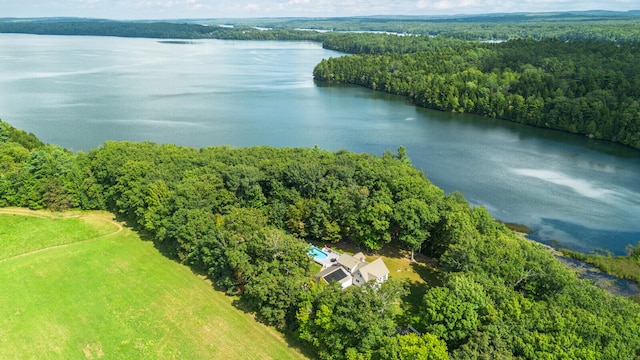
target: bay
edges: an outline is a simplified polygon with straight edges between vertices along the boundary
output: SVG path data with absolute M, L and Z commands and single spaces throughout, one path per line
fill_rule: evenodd
M 312 69 L 322 59 L 343 54 L 323 49 L 316 43 L 201 40 L 184 43 L 161 42 L 151 39 L 17 35 L 2 34 L 0 40 L 0 117 L 14 126 L 32 132 L 44 141 L 77 151 L 99 147 L 106 140 L 149 141 L 199 147 L 222 145 L 242 146 L 269 145 L 279 147 L 319 147 L 334 150 L 342 149 L 379 154 L 405 145 L 414 165 L 424 171 L 431 181 L 448 192 L 459 191 L 474 205 L 484 205 L 498 220 L 526 224 L 534 230 L 530 237 L 538 241 L 588 251 L 600 248 L 622 255 L 626 244 L 640 242 L 640 152 L 624 147 L 579 136 L 468 115 L 438 112 L 414 107 L 400 97 L 353 86 L 328 87 L 313 82 Z

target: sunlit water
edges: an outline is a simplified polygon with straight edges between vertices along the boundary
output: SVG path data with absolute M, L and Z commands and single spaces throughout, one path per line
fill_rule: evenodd
M 422 169 L 433 182 L 448 192 L 459 190 L 474 205 L 483 205 L 500 220 L 525 224 L 533 228 L 532 238 L 548 244 L 557 239 L 562 245 L 585 251 L 602 248 L 621 254 L 626 244 L 640 242 L 640 152 L 577 136 L 467 115 L 445 113 L 416 108 L 398 97 L 357 87 L 328 87 L 315 84 L 312 78 L 313 67 L 323 58 L 340 55 L 312 43 L 199 40 L 191 44 L 161 43 L 152 39 L 137 39 L 16 35 L 0 35 L 0 117 L 15 126 L 34 133 L 44 141 L 75 150 L 85 151 L 99 146 L 106 140 L 150 141 L 201 147 L 225 144 L 236 146 L 268 145 L 341 149 L 379 154 L 405 145 L 415 166 Z

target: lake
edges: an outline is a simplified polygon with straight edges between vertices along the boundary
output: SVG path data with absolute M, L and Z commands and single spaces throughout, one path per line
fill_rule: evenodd
M 448 192 L 460 191 L 472 205 L 484 205 L 498 220 L 526 224 L 534 230 L 530 237 L 544 243 L 557 243 L 582 251 L 591 251 L 599 247 L 621 255 L 626 244 L 640 242 L 640 151 L 578 136 L 469 115 L 445 113 L 418 108 L 407 103 L 403 98 L 352 86 L 329 87 L 314 83 L 311 70 L 323 58 L 342 56 L 315 43 L 297 42 L 196 40 L 190 43 L 168 43 L 150 39 L 19 35 L 1 34 L 0 39 L 0 117 L 14 126 L 32 132 L 44 141 L 77 151 L 98 147 L 106 140 L 150 141 L 200 147 L 223 145 L 241 146 L 268 145 L 279 147 L 319 147 L 334 150 L 342 149 L 379 154 L 405 145 L 414 165 L 423 170 L 431 181 Z

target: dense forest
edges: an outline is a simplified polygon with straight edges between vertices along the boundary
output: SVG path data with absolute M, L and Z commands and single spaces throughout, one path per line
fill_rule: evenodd
M 358 55 L 323 60 L 314 70 L 314 77 L 322 82 L 355 84 L 408 97 L 414 103 L 420 106 L 447 111 L 472 113 L 547 128 L 588 135 L 593 138 L 610 140 L 640 149 L 640 82 L 636 74 L 640 73 L 640 44 L 615 44 L 611 42 L 585 41 L 562 41 L 555 39 L 538 40 L 524 39 L 494 44 L 463 42 L 445 38 L 403 37 L 375 34 L 350 34 L 325 40 L 325 46 Z
M 61 210 L 71 208 L 111 210 L 157 244 L 166 254 L 208 275 L 218 288 L 239 297 L 242 307 L 257 314 L 258 319 L 285 332 L 322 359 L 510 359 L 632 359 L 640 356 L 640 306 L 627 299 L 610 295 L 582 280 L 535 243 L 517 236 L 493 219 L 483 207 L 471 207 L 459 193 L 446 195 L 411 165 L 404 148 L 378 156 L 340 151 L 265 147 L 245 148 L 217 147 L 199 149 L 149 143 L 109 142 L 86 153 L 75 154 L 54 145 L 44 145 L 34 137 L 0 121 L 0 205 Z M 391 280 L 380 286 L 350 287 L 342 291 L 337 284 L 325 285 L 313 282 L 307 248 L 309 242 L 319 244 L 345 242 L 370 253 L 389 247 L 421 252 L 438 263 L 438 274 L 425 285 Z M 396 329 L 411 325 L 422 334 L 399 335 Z
M 262 31 L 253 27 L 241 26 L 231 28 L 196 24 L 165 22 L 140 22 L 59 18 L 61 19 L 37 19 L 20 21 L 6 20 L 0 20 L 0 33 L 20 33 L 44 35 L 66 35 L 132 37 L 167 39 L 223 39 L 246 40 L 288 40 L 311 41 L 321 41 L 329 35 L 317 32 L 286 30 Z

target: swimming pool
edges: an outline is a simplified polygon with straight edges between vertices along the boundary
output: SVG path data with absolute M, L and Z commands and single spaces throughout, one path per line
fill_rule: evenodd
M 308 252 L 308 254 L 317 260 L 322 260 L 327 258 L 328 256 L 328 254 L 322 251 L 316 247 L 312 247 Z

